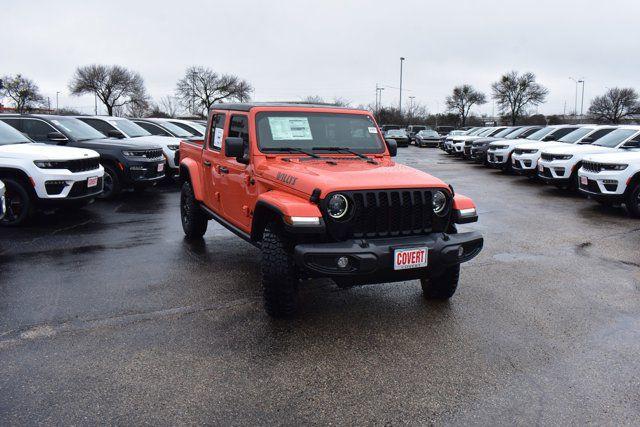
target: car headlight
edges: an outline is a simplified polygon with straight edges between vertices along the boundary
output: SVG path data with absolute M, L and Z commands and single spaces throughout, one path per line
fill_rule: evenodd
M 327 211 L 330 216 L 335 219 L 339 219 L 344 217 L 348 210 L 349 204 L 347 199 L 344 195 L 340 194 L 333 194 L 329 199 L 327 205 Z
M 602 168 L 606 170 L 610 170 L 619 171 L 624 170 L 629 166 L 626 164 L 613 164 L 609 165 L 606 165 Z
M 179 145 L 167 145 L 168 149 L 173 150 L 171 151 L 175 151 L 179 149 Z
M 555 157 L 556 160 L 568 160 L 572 158 L 574 156 L 572 155 L 560 155 Z
M 53 169 L 57 168 L 57 162 L 47 161 L 34 161 L 34 163 L 38 168 L 47 169 Z
M 135 157 L 139 154 L 133 151 L 128 151 L 124 150 L 126 151 L 122 151 L 123 155 L 129 157 Z
M 443 191 L 436 191 L 433 195 L 432 202 L 433 210 L 436 215 L 443 216 L 446 212 L 447 202 L 447 198 Z

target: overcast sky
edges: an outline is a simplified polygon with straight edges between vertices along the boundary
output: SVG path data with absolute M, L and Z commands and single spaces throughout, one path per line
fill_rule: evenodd
M 573 109 L 575 84 L 568 77 L 585 77 L 585 111 L 591 98 L 609 87 L 628 86 L 640 90 L 640 1 L 578 1 L 519 1 L 477 0 L 432 1 L 276 0 L 252 1 L 100 0 L 0 0 L 3 19 L 0 53 L 0 75 L 20 73 L 33 79 L 54 104 L 56 91 L 60 91 L 60 106 L 72 106 L 90 114 L 93 108 L 93 96 L 71 97 L 66 88 L 76 66 L 94 63 L 121 64 L 141 73 L 153 98 L 172 94 L 187 65 L 203 65 L 223 73 L 232 73 L 248 80 L 255 88 L 255 101 L 294 100 L 316 94 L 328 99 L 341 96 L 357 104 L 374 103 L 376 83 L 386 86 L 382 103 L 398 105 L 399 57 L 405 56 L 403 97 L 413 96 L 433 112 L 444 109 L 444 99 L 455 85 L 468 82 L 489 95 L 491 83 L 507 70 L 532 71 L 550 91 L 547 103 L 539 109 L 544 113 L 562 113 L 566 100 L 567 112 Z M 474 111 L 491 114 L 492 102 Z

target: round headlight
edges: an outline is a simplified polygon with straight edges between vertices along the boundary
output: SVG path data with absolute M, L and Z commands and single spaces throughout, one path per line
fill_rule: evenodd
M 329 198 L 327 205 L 327 211 L 330 216 L 335 219 L 339 219 L 345 216 L 347 212 L 348 208 L 348 200 L 344 195 L 340 194 L 335 194 Z
M 432 202 L 434 213 L 441 215 L 446 212 L 447 202 L 447 198 L 445 194 L 441 191 L 436 191 L 433 195 Z

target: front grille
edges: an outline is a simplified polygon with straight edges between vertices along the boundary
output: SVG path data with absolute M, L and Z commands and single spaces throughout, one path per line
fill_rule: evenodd
M 55 161 L 49 162 L 53 165 L 48 169 L 66 169 L 73 173 L 95 170 L 99 168 L 99 157 L 95 157 L 93 158 L 87 158 L 70 160 L 62 161 Z
M 582 164 L 582 168 L 586 171 L 593 172 L 597 173 L 602 171 L 603 169 L 602 165 L 597 163 L 588 161 L 584 161 Z
M 542 153 L 541 155 L 541 159 L 547 161 L 552 161 L 562 159 L 567 155 L 556 155 L 548 153 Z
M 163 154 L 162 149 L 149 149 L 147 150 L 127 150 L 130 151 L 136 157 L 141 157 L 146 158 L 152 160 L 156 160 L 163 157 Z
M 432 202 L 432 190 L 418 189 L 406 189 L 402 190 L 359 191 L 339 193 L 346 196 L 353 205 L 353 210 L 347 220 L 335 220 L 327 215 L 325 219 L 330 233 L 337 239 L 383 237 L 405 235 L 417 235 L 429 233 L 434 229 L 434 218 Z M 329 200 L 330 194 L 325 200 Z
M 514 154 L 518 155 L 527 154 L 532 154 L 536 152 L 538 150 L 530 149 L 515 149 L 514 152 Z

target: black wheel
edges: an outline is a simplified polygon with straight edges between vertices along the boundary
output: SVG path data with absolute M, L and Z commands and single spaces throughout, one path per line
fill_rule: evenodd
M 503 172 L 507 174 L 511 174 L 513 171 L 512 159 L 511 155 L 509 155 L 506 163 L 503 167 Z
M 275 223 L 269 223 L 265 228 L 261 245 L 262 255 L 261 269 L 264 306 L 267 313 L 273 317 L 289 317 L 296 313 L 298 302 L 298 277 L 292 254 L 292 245 L 279 229 Z
M 121 181 L 119 175 L 117 171 L 113 166 L 109 165 L 104 165 L 103 192 L 99 195 L 97 197 L 101 199 L 108 200 L 115 198 L 121 191 Z
M 460 264 L 446 268 L 444 272 L 437 276 L 431 276 L 421 279 L 421 284 L 423 292 L 423 296 L 427 299 L 437 299 L 442 300 L 451 298 L 455 294 L 459 280 L 460 268 Z
M 627 209 L 633 217 L 640 218 L 640 181 L 636 181 L 634 185 L 627 193 L 625 203 Z
M 188 239 L 193 239 L 202 238 L 207 229 L 208 223 L 208 219 L 203 211 L 199 207 L 195 198 L 194 192 L 190 182 L 187 181 L 182 184 L 180 200 L 181 220 L 184 233 Z
M 2 180 L 6 188 L 5 196 L 6 212 L 4 217 L 0 222 L 4 226 L 18 226 L 26 224 L 31 218 L 34 210 L 34 203 L 24 184 L 18 180 L 3 178 Z

